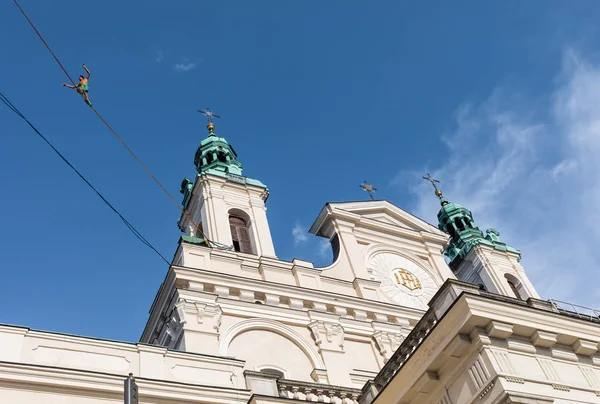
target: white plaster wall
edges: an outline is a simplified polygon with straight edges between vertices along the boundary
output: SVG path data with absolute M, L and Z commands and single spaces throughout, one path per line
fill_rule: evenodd
M 537 291 L 529 279 L 524 269 L 520 263 L 518 254 L 497 250 L 489 246 L 480 244 L 475 246 L 468 254 L 460 265 L 458 270 L 466 277 L 470 277 L 475 271 L 483 281 L 486 287 L 490 292 L 502 294 L 511 297 L 516 297 L 508 283 L 505 275 L 508 274 L 514 276 L 522 286 L 521 294 L 521 298 L 525 300 L 530 297 L 539 299 L 540 297 Z
M 274 365 L 279 368 L 286 370 L 286 377 L 294 380 L 309 381 L 313 381 L 310 375 L 313 370 L 313 366 L 307 356 L 295 343 L 284 337 L 274 332 L 262 330 L 250 330 L 236 336 L 231 343 L 228 350 L 228 355 L 245 360 L 247 368 L 253 370 L 257 370 L 262 366 Z
M 0 384 L 0 403 L 7 404 L 38 404 L 42 403 L 47 404 L 98 404 L 119 403 L 123 403 L 123 398 L 119 397 L 115 394 L 106 394 L 95 397 L 90 397 L 83 394 L 78 394 L 74 391 L 69 392 L 68 390 L 61 391 L 58 389 L 49 392 L 39 391 L 34 391 L 23 389 L 3 387 Z
M 0 342 L 4 342 L 3 349 L 0 353 L 0 362 L 7 362 L 46 366 L 92 372 L 101 372 L 114 375 L 127 375 L 131 372 L 136 376 L 162 380 L 199 384 L 208 383 L 215 386 L 232 387 L 231 377 L 232 373 L 243 382 L 243 362 L 222 358 L 168 351 L 166 348 L 144 345 L 132 344 L 34 331 L 10 326 L 0 326 Z M 9 344 L 7 336 L 21 335 L 21 338 L 12 338 Z
M 192 199 L 188 205 L 189 214 L 193 217 L 201 216 L 205 234 L 212 240 L 228 245 L 232 245 L 232 239 L 229 226 L 229 212 L 234 209 L 244 212 L 250 220 L 250 232 L 252 236 L 252 244 L 256 255 L 276 258 L 266 213 L 264 199 L 267 195 L 266 190 L 260 187 L 233 182 L 218 176 L 206 174 L 197 177 Z M 197 214 L 199 209 L 202 214 Z
M 348 373 L 350 373 L 358 369 L 359 370 L 378 372 L 381 369 L 375 355 L 380 356 L 378 352 L 375 351 L 372 343 L 360 342 L 358 341 L 346 340 L 344 344 L 344 349 L 346 358 Z

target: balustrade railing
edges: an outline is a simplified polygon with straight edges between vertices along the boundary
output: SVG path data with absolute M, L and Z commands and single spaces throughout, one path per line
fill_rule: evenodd
M 278 379 L 277 384 L 280 397 L 304 401 L 341 404 L 358 404 L 358 400 L 361 393 L 361 389 L 353 389 L 328 385 L 311 383 L 282 379 Z
M 396 352 L 394 353 L 374 380 L 375 387 L 379 390 L 383 388 L 392 378 L 425 338 L 433 328 L 437 322 L 437 318 L 433 309 L 429 309 L 406 338 Z

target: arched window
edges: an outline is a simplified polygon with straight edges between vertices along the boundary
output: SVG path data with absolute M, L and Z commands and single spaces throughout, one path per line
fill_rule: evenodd
M 252 247 L 250 237 L 250 232 L 246 220 L 236 216 L 230 216 L 229 219 L 230 227 L 232 238 L 233 246 L 235 251 L 239 252 L 253 254 Z
M 522 300 L 522 296 L 521 298 L 519 291 L 517 289 L 515 284 L 511 280 L 507 280 L 508 283 L 512 291 L 518 299 Z
M 330 242 L 331 244 L 333 256 L 333 261 L 334 263 L 337 259 L 339 255 L 340 249 L 340 242 L 339 238 L 337 234 L 335 234 L 335 235 L 331 240 Z
M 221 151 L 220 150 L 217 154 L 217 159 L 221 162 L 226 163 L 227 161 L 227 159 L 225 153 Z
M 452 224 L 450 223 L 448 223 L 446 227 L 447 228 L 447 232 L 451 235 L 450 236 L 454 238 L 456 236 L 456 232 Z
M 206 153 L 206 158 L 207 164 L 211 164 L 212 163 L 214 158 L 212 154 L 213 153 L 208 153 L 207 155 Z
M 524 300 L 529 297 L 526 291 L 521 283 L 517 278 L 510 274 L 505 274 L 505 278 L 511 290 L 517 299 Z
M 454 221 L 455 224 L 458 231 L 462 231 L 465 230 L 463 223 L 459 217 L 456 217 Z

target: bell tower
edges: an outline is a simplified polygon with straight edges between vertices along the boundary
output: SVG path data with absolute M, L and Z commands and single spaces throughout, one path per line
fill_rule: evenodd
M 222 137 L 217 136 L 213 119 L 220 117 L 208 109 L 198 111 L 208 117 L 208 135 L 200 144 L 193 159 L 197 172 L 194 181 L 187 178 L 182 181 L 180 192 L 183 194 L 184 213 L 178 223 L 181 230 L 186 233 L 186 241 L 197 244 L 211 244 L 215 247 L 259 256 L 276 257 L 266 214 L 265 203 L 269 194 L 267 187 L 260 181 L 243 176 L 242 171 L 243 167 L 233 147 Z
M 443 253 L 447 257 L 450 267 L 458 279 L 475 284 L 491 292 L 525 300 L 530 297 L 539 299 L 539 295 L 528 278 L 523 267 L 520 263 L 521 255 L 520 251 L 501 241 L 499 232 L 493 229 L 487 229 L 485 236 L 475 223 L 471 211 L 459 204 L 447 201 L 433 179 L 429 175 L 423 179 L 429 180 L 433 184 L 436 196 L 440 199 L 441 208 L 438 213 L 438 228 L 447 233 L 450 237 Z

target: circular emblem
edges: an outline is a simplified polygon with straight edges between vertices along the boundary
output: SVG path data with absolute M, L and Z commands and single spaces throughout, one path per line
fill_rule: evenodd
M 392 253 L 381 253 L 374 256 L 370 261 L 369 268 L 374 280 L 381 281 L 380 289 L 392 301 L 403 306 L 407 306 L 424 310 L 428 308 L 427 304 L 437 290 L 437 286 L 431 275 L 424 269 L 408 258 Z
M 413 293 L 416 290 L 423 290 L 422 285 L 419 279 L 412 273 L 405 269 L 401 268 L 397 268 L 392 271 L 391 274 L 396 282 L 406 288 Z

